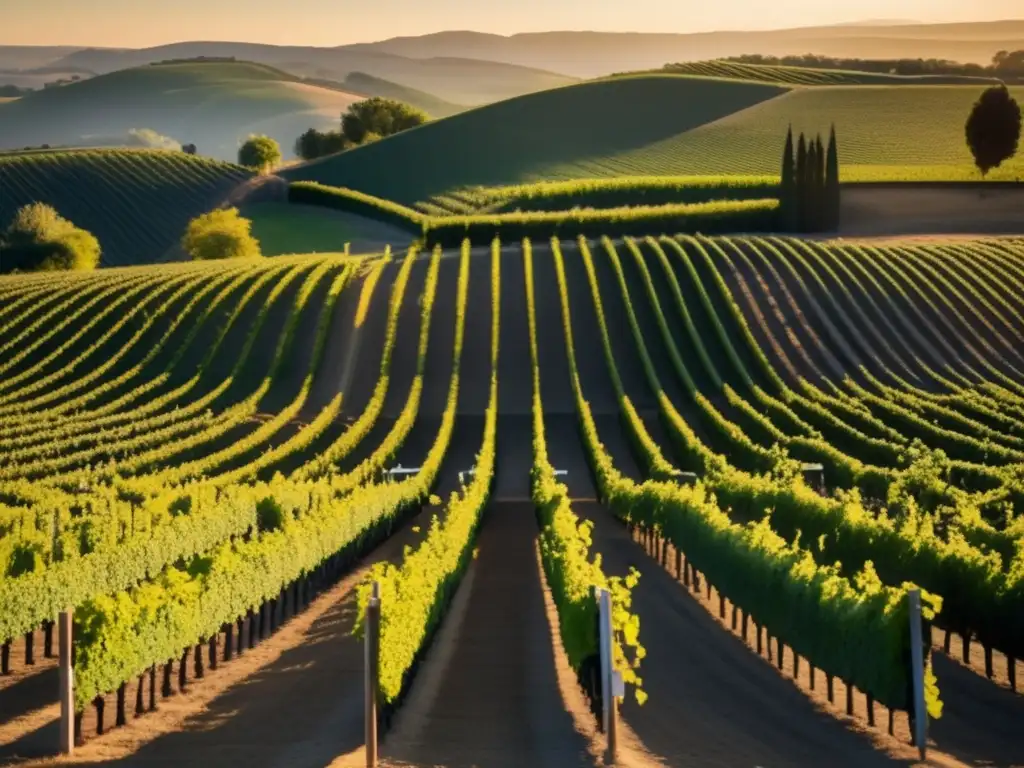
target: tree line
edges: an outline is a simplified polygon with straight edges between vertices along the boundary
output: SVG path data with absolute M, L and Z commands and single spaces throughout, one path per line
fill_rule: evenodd
M 837 230 L 840 222 L 840 197 L 838 152 L 835 129 L 832 125 L 826 149 L 820 134 L 812 138 L 801 132 L 795 144 L 792 127 L 788 130 L 783 154 L 780 193 L 780 227 L 785 232 L 804 233 Z
M 1024 78 L 1024 50 L 1007 51 L 1003 50 L 996 53 L 988 65 L 932 58 L 874 59 L 832 57 L 814 54 L 779 56 L 752 54 L 724 57 L 725 61 L 748 64 L 826 69 L 852 70 L 909 76 L 934 75 L 993 77 L 1004 79 Z

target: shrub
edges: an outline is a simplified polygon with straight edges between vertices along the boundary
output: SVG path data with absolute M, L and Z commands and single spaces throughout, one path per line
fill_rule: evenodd
M 253 135 L 240 147 L 238 157 L 240 165 L 266 171 L 281 162 L 282 157 L 279 144 L 271 137 Z
M 197 155 L 197 148 L 195 144 L 188 144 L 182 145 L 181 149 L 184 153 L 192 155 Z
M 195 260 L 207 260 L 233 258 L 252 258 L 261 256 L 260 243 L 251 235 L 251 221 L 240 216 L 237 208 L 215 210 L 195 218 L 188 226 L 182 241 L 182 248 Z
M 34 203 L 20 208 L 0 241 L 0 273 L 25 271 L 78 270 L 94 270 L 99 264 L 101 252 L 100 244 L 93 235 L 60 216 L 54 208 L 42 203 Z
M 351 142 L 339 131 L 322 132 L 311 127 L 296 140 L 294 147 L 295 154 L 304 160 L 311 160 L 345 150 L 351 146 Z
M 1020 108 L 1004 84 L 986 89 L 973 107 L 965 127 L 967 143 L 974 157 L 976 165 L 984 177 L 991 170 L 1016 154 L 1021 132 L 1022 120 Z

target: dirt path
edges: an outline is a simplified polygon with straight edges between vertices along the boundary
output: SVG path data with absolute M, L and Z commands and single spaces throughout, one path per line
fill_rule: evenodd
M 447 768 L 478 766 L 549 766 L 556 768 L 592 764 L 586 739 L 577 732 L 559 692 L 549 630 L 534 551 L 537 528 L 531 504 L 495 502 L 488 510 L 478 538 L 478 553 L 471 581 L 464 582 L 459 591 L 467 590 L 465 616 L 450 642 L 450 651 L 439 647 L 435 661 L 443 666 L 443 673 L 424 664 L 423 676 L 436 678 L 436 689 L 405 711 L 383 750 L 386 756 L 418 765 L 443 765 Z
M 1024 188 L 950 187 L 930 188 L 893 186 L 887 189 L 871 186 L 846 185 L 842 191 L 840 235 L 850 237 L 939 234 L 1016 234 L 1024 232 Z

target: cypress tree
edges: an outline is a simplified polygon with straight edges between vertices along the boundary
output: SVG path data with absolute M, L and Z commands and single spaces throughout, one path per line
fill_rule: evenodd
M 806 203 L 808 198 L 807 194 L 808 182 L 808 149 L 804 134 L 802 132 L 799 137 L 796 156 L 795 213 L 795 219 L 798 231 L 805 231 L 807 224 L 807 210 Z
M 826 162 L 824 146 L 819 132 L 816 138 L 815 144 L 814 187 L 815 223 L 815 231 L 821 231 L 827 229 L 827 207 L 825 193 L 825 174 Z
M 796 212 L 797 187 L 796 170 L 793 140 L 792 127 L 790 126 L 787 133 L 781 170 L 780 203 L 783 227 L 787 231 L 795 230 L 797 221 Z
M 840 222 L 840 198 L 838 153 L 834 123 L 831 128 L 827 152 L 826 169 L 826 199 L 828 203 L 829 219 L 829 229 L 838 230 Z

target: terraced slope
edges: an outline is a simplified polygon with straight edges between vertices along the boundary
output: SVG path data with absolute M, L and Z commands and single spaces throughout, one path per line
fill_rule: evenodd
M 357 258 L 291 256 L 257 263 L 178 264 L 71 275 L 0 278 L 0 712 L 0 759 L 43 753 L 52 711 L 26 693 L 47 668 L 27 663 L 57 608 L 73 604 L 78 616 L 77 702 L 84 734 L 124 722 L 132 693 L 141 718 L 159 697 L 195 688 L 179 711 L 128 737 L 139 763 L 217 754 L 306 766 L 360 758 L 359 647 L 352 637 L 374 577 L 382 593 L 381 710 L 394 735 L 383 754 L 415 763 L 593 763 L 601 742 L 572 675 L 596 702 L 593 589 L 611 585 L 616 603 L 615 655 L 631 696 L 623 705 L 624 745 L 638 764 L 892 765 L 907 760 L 907 591 L 917 585 L 934 628 L 929 690 L 932 748 L 946 760 L 1011 766 L 1022 761 L 1018 659 L 1024 656 L 1021 465 L 1024 460 L 1024 241 L 1018 238 L 920 243 L 813 242 L 763 237 L 649 237 L 533 243 Z M 872 739 L 825 716 L 844 706 L 860 724 L 879 723 Z M 225 690 L 199 678 L 211 658 L 234 682 Z M 338 688 L 331 705 L 304 700 L 301 691 L 324 690 Z M 646 705 L 633 704 L 637 644 Z M 287 620 L 266 651 L 237 659 Z M 503 604 L 521 607 L 525 622 L 508 621 Z M 101 736 L 85 753 L 97 757 L 112 744 Z M 494 545 L 501 531 L 517 539 L 508 552 Z M 791 686 L 757 657 L 764 655 L 797 684 Z M 452 735 L 440 742 L 423 736 L 434 726 Z M 204 729 L 181 724 L 202 709 Z
M 289 158 L 296 137 L 311 126 L 321 129 L 335 126 L 348 105 L 363 97 L 352 93 L 303 83 L 298 77 L 267 65 L 241 61 L 233 62 L 189 62 L 173 64 L 157 64 L 117 71 L 61 87 L 34 92 L 15 102 L 0 105 L 0 148 L 47 145 L 89 146 L 92 140 L 125 137 L 131 129 L 149 128 L 183 143 L 195 143 L 202 154 L 228 161 L 236 159 L 238 146 L 249 134 L 260 133 L 276 138 Z
M 196 216 L 220 205 L 238 185 L 251 177 L 251 172 L 238 166 L 176 152 L 140 150 L 74 150 L 0 154 L 0 175 L 5 193 L 0 197 L 0 226 L 6 227 L 20 206 L 35 202 L 44 202 L 53 206 L 61 215 L 94 234 L 100 241 L 103 265 L 110 266 L 150 263 L 163 260 L 169 249 L 179 241 L 188 222 Z

